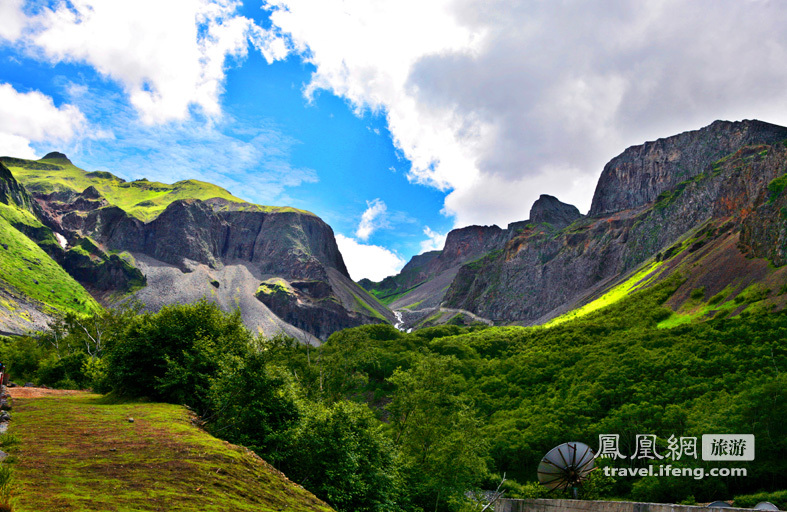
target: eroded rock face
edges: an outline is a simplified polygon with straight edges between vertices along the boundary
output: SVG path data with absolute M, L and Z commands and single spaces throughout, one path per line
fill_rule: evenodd
M 10 171 L 1 161 L 0 164 L 0 202 L 7 204 L 11 203 L 28 210 L 34 208 L 34 202 L 23 186 L 19 184 Z
M 500 246 L 508 237 L 508 233 L 499 227 L 494 226 L 470 226 L 450 231 L 440 255 L 429 264 L 429 271 L 436 274 L 441 271 L 480 257 Z
M 18 183 L 9 170 L 0 161 L 0 202 L 14 204 L 29 211 L 45 225 L 36 227 L 21 223 L 16 227 L 24 234 L 41 245 L 42 249 L 68 272 L 73 277 L 92 290 L 104 291 L 127 290 L 134 286 L 144 285 L 144 275 L 115 255 L 107 255 L 99 248 L 92 245 L 81 248 L 87 250 L 66 250 L 59 245 L 45 242 L 52 237 L 52 227 L 57 228 L 58 233 L 64 231 L 61 224 L 55 220 L 51 210 L 43 207 L 29 195 L 26 189 Z M 87 194 L 75 195 L 73 203 L 56 202 L 58 206 L 66 211 L 94 209 L 100 207 L 101 203 L 86 198 L 98 191 L 87 189 Z
M 323 339 L 336 330 L 380 320 L 356 304 L 355 299 L 341 301 L 333 290 L 328 270 L 332 268 L 352 284 L 330 227 L 317 217 L 309 213 L 287 210 L 268 211 L 248 204 L 245 210 L 221 200 L 180 200 L 172 203 L 152 221 L 146 223 L 130 215 L 120 208 L 109 205 L 95 188 L 90 187 L 80 194 L 42 196 L 40 200 L 50 214 L 51 223 L 58 225 L 74 241 L 92 239 L 106 249 L 144 255 L 177 267 L 187 274 L 199 263 L 215 270 L 229 263 L 250 265 L 258 275 L 275 275 L 297 284 L 290 295 L 280 296 L 263 294 L 258 297 L 274 314 L 294 326 Z M 67 252 L 66 263 L 80 281 L 102 290 L 122 268 L 115 268 L 113 257 L 107 257 L 102 272 L 91 271 L 91 259 L 76 252 Z M 383 306 L 381 315 L 391 314 Z
M 599 217 L 626 209 L 637 208 L 654 201 L 663 192 L 673 188 L 678 184 L 696 176 L 713 163 L 745 146 L 756 144 L 770 144 L 787 138 L 787 128 L 758 121 L 744 121 L 738 122 L 716 121 L 707 127 L 631 147 L 609 162 L 604 168 L 595 191 L 589 216 Z
M 363 315 L 349 311 L 343 307 L 328 283 L 314 280 L 296 280 L 288 282 L 281 279 L 272 279 L 261 284 L 256 297 L 281 319 L 290 324 L 309 333 L 320 339 L 325 339 L 332 333 L 345 328 L 355 327 L 372 322 L 382 322 Z
M 538 200 L 533 205 L 530 211 L 529 222 L 534 223 L 547 223 L 558 229 L 565 227 L 581 217 L 579 210 L 574 206 L 569 204 L 563 203 L 553 196 L 542 194 Z
M 518 231 L 499 250 L 461 268 L 444 298 L 444 306 L 464 309 L 501 323 L 530 323 L 636 267 L 653 255 L 668 250 L 680 237 L 712 220 L 730 233 L 740 232 L 739 250 L 751 256 L 765 258 L 775 265 L 787 264 L 787 194 L 772 183 L 787 170 L 787 149 L 781 141 L 787 137 L 787 129 L 757 122 L 729 123 L 717 122 L 707 128 L 630 149 L 608 164 L 597 189 L 593 215 L 575 221 L 558 232 L 531 222 L 514 224 Z M 728 147 L 726 155 L 718 153 Z
M 292 278 L 328 280 L 323 267 L 330 266 L 349 276 L 337 246 L 331 228 L 316 216 L 298 212 L 216 211 L 207 203 L 199 200 L 180 200 L 172 203 L 153 221 L 146 223 L 132 217 L 120 208 L 112 206 L 93 209 L 94 201 L 88 204 L 89 210 L 74 211 L 72 202 L 64 211 L 60 221 L 64 228 L 92 237 L 112 250 L 138 252 L 151 256 L 161 261 L 185 268 L 185 261 L 189 260 L 215 267 L 225 260 L 240 260 L 254 263 L 262 273 L 272 273 Z

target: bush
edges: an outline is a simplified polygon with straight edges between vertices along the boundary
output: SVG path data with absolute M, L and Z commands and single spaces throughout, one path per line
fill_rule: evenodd
M 395 510 L 398 475 L 395 465 L 395 451 L 379 423 L 367 407 L 347 401 L 325 407 L 313 402 L 294 438 L 293 455 L 285 465 L 285 473 L 341 512 L 357 512 Z
M 0 346 L 0 360 L 7 366 L 9 374 L 12 379 L 21 382 L 38 381 L 38 372 L 41 361 L 47 356 L 47 350 L 40 346 L 36 339 L 26 336 L 14 338 L 7 338 L 6 342 Z
M 247 355 L 252 337 L 242 322 L 239 311 L 229 314 L 223 312 L 215 304 L 202 300 L 194 304 L 165 306 L 157 314 L 147 313 L 136 316 L 125 330 L 124 341 L 114 344 L 106 357 L 108 381 L 113 390 L 124 396 L 145 397 L 155 400 L 188 405 L 203 413 L 208 409 L 209 393 L 212 382 L 225 364 L 232 364 Z
M 700 300 L 704 299 L 705 293 L 705 287 L 698 287 L 700 288 L 693 289 L 691 293 L 690 294 L 690 298 L 694 300 Z
M 54 353 L 41 361 L 39 369 L 37 373 L 37 379 L 40 383 L 45 384 L 58 389 L 81 389 L 89 386 L 89 378 L 84 374 L 83 369 L 85 365 L 89 360 L 88 356 L 83 352 L 76 352 L 71 354 L 61 357 Z
M 769 492 L 763 492 L 749 495 L 735 496 L 733 503 L 733 507 L 744 508 L 752 508 L 757 504 L 764 501 L 770 502 L 777 506 L 781 510 L 787 509 L 787 490 L 781 490 L 783 491 Z
M 266 368 L 263 353 L 251 353 L 236 368 L 232 365 L 224 367 L 211 388 L 211 412 L 209 430 L 222 438 L 234 443 L 241 444 L 253 450 L 276 466 L 287 456 L 291 429 L 297 425 L 301 415 L 297 401 L 293 382 L 285 372 L 274 368 Z
M 769 183 L 767 188 L 771 194 L 770 199 L 772 201 L 779 196 L 787 185 L 787 174 L 785 174 L 776 178 Z

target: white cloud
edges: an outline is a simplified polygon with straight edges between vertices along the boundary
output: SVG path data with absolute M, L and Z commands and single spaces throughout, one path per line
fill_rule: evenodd
M 225 114 L 219 122 L 207 123 L 194 119 L 157 125 L 145 125 L 135 121 L 135 110 L 124 101 L 121 93 L 94 95 L 79 86 L 70 86 L 71 101 L 79 104 L 88 114 L 96 112 L 112 112 L 112 132 L 104 131 L 102 139 L 95 136 L 101 132 L 93 127 L 90 131 L 90 139 L 84 141 L 72 157 L 75 163 L 86 168 L 108 170 L 126 179 L 146 178 L 169 183 L 185 179 L 196 179 L 220 185 L 242 199 L 265 205 L 291 205 L 307 209 L 309 205 L 299 203 L 287 195 L 286 188 L 319 181 L 317 174 L 313 169 L 291 165 L 291 154 L 298 141 L 282 133 L 265 118 L 238 118 Z
M 14 41 L 20 37 L 26 25 L 26 19 L 22 9 L 23 0 L 3 0 L 0 4 L 0 19 L 3 23 L 0 23 L 0 39 L 5 39 Z
M 367 278 L 373 281 L 379 281 L 388 276 L 397 274 L 407 262 L 392 251 L 380 246 L 362 244 L 353 239 L 336 233 L 336 241 L 352 279 L 357 281 L 363 278 Z
M 427 236 L 427 239 L 421 242 L 420 247 L 421 253 L 437 250 L 442 250 L 445 244 L 447 233 L 442 234 L 434 231 L 427 225 L 422 232 Z
M 587 210 L 601 166 L 627 146 L 703 126 L 717 119 L 758 118 L 787 125 L 787 67 L 782 65 L 787 58 L 787 11 L 776 2 L 696 1 L 665 0 L 645 4 L 631 0 L 607 4 L 510 0 L 400 0 L 271 0 L 273 26 L 291 37 L 294 48 L 317 67 L 305 94 L 309 96 L 323 88 L 349 100 L 359 111 L 368 108 L 384 111 L 396 145 L 412 163 L 409 179 L 448 191 L 444 212 L 455 217 L 456 225 L 499 223 L 524 219 L 540 193 L 550 193 Z
M 355 233 L 356 237 L 364 241 L 368 240 L 369 236 L 376 230 L 381 227 L 386 227 L 386 221 L 385 216 L 387 209 L 386 204 L 378 198 L 371 201 L 367 201 L 367 208 L 362 215 L 361 220 Z
M 38 157 L 30 145 L 34 142 L 45 142 L 53 146 L 66 143 L 81 133 L 86 127 L 85 117 L 77 107 L 67 104 L 56 107 L 51 98 L 37 91 L 20 93 L 9 83 L 0 84 L 0 154 L 10 156 L 33 159 Z
M 85 63 L 121 84 L 144 122 L 151 124 L 188 118 L 190 107 L 198 107 L 205 115 L 216 116 L 220 114 L 219 96 L 222 92 L 227 57 L 245 57 L 250 37 L 267 58 L 280 58 L 287 54 L 282 41 L 272 33 L 261 35 L 251 20 L 236 14 L 239 2 L 232 0 L 183 0 L 176 2 L 153 0 L 136 0 L 132 2 L 119 2 L 115 0 L 74 0 L 57 3 L 54 9 L 45 8 L 29 20 L 32 28 L 26 36 L 27 44 L 53 62 L 67 61 Z

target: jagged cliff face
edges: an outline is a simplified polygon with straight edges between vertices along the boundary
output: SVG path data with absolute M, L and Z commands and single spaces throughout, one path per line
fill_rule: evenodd
M 295 278 L 326 280 L 325 266 L 335 268 L 345 276 L 349 277 L 331 228 L 316 216 L 294 212 L 220 211 L 216 205 L 197 200 L 181 200 L 173 202 L 153 221 L 145 223 L 129 215 L 120 208 L 109 206 L 101 207 L 102 201 L 85 199 L 83 194 L 60 210 L 55 203 L 50 203 L 50 209 L 60 220 L 61 225 L 72 232 L 94 238 L 111 249 L 142 253 L 184 269 L 190 261 L 214 267 L 224 261 L 241 260 L 255 264 L 263 273 L 273 273 Z
M 787 150 L 780 141 L 787 138 L 787 129 L 758 122 L 725 123 L 717 122 L 709 127 L 629 149 L 606 166 L 598 185 L 590 214 L 556 233 L 538 229 L 526 229 L 511 238 L 500 253 L 493 253 L 477 263 L 462 268 L 445 296 L 445 305 L 468 310 L 501 323 L 531 323 L 545 320 L 567 304 L 576 304 L 612 283 L 651 257 L 665 251 L 685 234 L 710 221 L 726 221 L 725 233 L 740 237 L 739 249 L 755 257 L 766 257 L 776 264 L 784 264 L 785 217 L 780 211 L 787 203 L 781 195 L 774 201 L 767 185 L 786 172 Z
M 702 129 L 630 148 L 606 165 L 597 187 L 589 215 L 583 218 L 575 208 L 544 195 L 535 203 L 529 220 L 510 224 L 506 230 L 499 230 L 484 247 L 485 254 L 461 265 L 428 315 L 440 307 L 442 311 L 466 311 L 498 323 L 536 324 L 583 303 L 609 287 L 650 258 L 664 258 L 676 255 L 675 242 L 705 226 L 704 251 L 724 246 L 725 264 L 733 268 L 750 268 L 740 261 L 746 258 L 765 258 L 776 267 L 787 263 L 787 194 L 782 194 L 787 178 L 781 179 L 787 170 L 786 128 L 756 121 L 718 122 Z M 422 285 L 391 305 L 396 309 L 412 304 Z M 715 282 L 706 285 L 713 290 L 718 283 L 731 283 L 723 270 L 716 273 Z
M 149 222 L 145 212 L 134 214 L 118 206 L 120 187 L 133 188 L 135 193 L 144 193 L 152 188 L 162 191 L 178 188 L 162 184 L 126 183 L 106 172 L 88 173 L 77 169 L 62 155 L 49 154 L 42 163 L 10 159 L 14 165 L 23 166 L 28 179 L 37 178 L 34 167 L 45 166 L 46 173 L 70 172 L 69 178 L 86 184 L 95 179 L 96 186 L 88 186 L 81 191 L 66 187 L 49 187 L 36 180 L 35 205 L 41 210 L 44 221 L 68 240 L 69 249 L 61 260 L 74 276 L 90 289 L 113 291 L 129 289 L 122 286 L 122 275 L 108 266 L 100 273 L 92 263 L 100 254 L 109 263 L 131 265 L 146 286 L 135 294 L 153 310 L 171 302 L 187 302 L 206 296 L 228 309 L 239 307 L 248 326 L 269 335 L 280 331 L 304 339 L 325 338 L 337 329 L 395 319 L 390 311 L 367 294 L 350 279 L 331 228 L 314 214 L 289 208 L 258 207 L 232 198 L 174 199 Z M 286 284 L 275 297 L 266 296 L 262 284 L 273 276 Z M 114 195 L 104 197 L 98 188 L 111 191 Z M 118 190 L 108 187 L 107 182 L 120 184 Z M 133 206 L 152 204 L 152 201 L 142 201 Z M 197 182 L 183 182 L 186 187 Z
M 561 229 L 569 225 L 582 216 L 575 206 L 560 202 L 558 199 L 552 196 L 542 194 L 534 204 L 530 211 L 529 220 L 525 223 L 539 224 L 544 223 L 549 224 L 554 228 Z
M 407 264 L 399 275 L 387 278 L 380 283 L 363 283 L 367 289 L 383 290 L 385 294 L 395 295 L 396 299 L 389 306 L 401 313 L 406 327 L 422 325 L 424 321 L 437 315 L 446 320 L 457 315 L 464 315 L 467 321 L 478 321 L 467 308 L 473 304 L 448 299 L 456 281 L 463 272 L 473 272 L 488 259 L 499 256 L 508 242 L 524 233 L 541 232 L 552 234 L 581 216 L 576 207 L 561 202 L 555 197 L 543 195 L 532 206 L 529 220 L 512 223 L 505 230 L 495 226 L 471 226 L 451 231 L 448 235 L 443 250 L 415 257 Z M 451 309 L 457 309 L 466 311 L 441 311 L 441 305 Z
M 507 232 L 496 226 L 470 226 L 449 232 L 442 251 L 432 251 L 413 257 L 397 275 L 388 277 L 378 284 L 365 279 L 359 283 L 364 289 L 372 291 L 383 300 L 393 297 L 392 308 L 399 309 L 417 303 L 427 309 L 434 307 L 440 302 L 448 285 L 462 264 L 480 257 L 497 247 L 507 239 Z M 417 288 L 418 292 L 414 295 L 406 293 Z M 405 298 L 397 298 L 403 294 L 407 294 Z
M 606 165 L 599 180 L 588 216 L 598 217 L 622 210 L 640 207 L 656 200 L 659 194 L 701 173 L 712 163 L 742 147 L 754 144 L 770 144 L 787 138 L 787 128 L 758 121 L 735 122 L 717 121 L 705 128 L 658 140 L 629 148 Z
M 35 203 L 24 188 L 16 180 L 9 169 L 0 161 L 0 202 L 7 204 L 13 204 L 27 210 L 33 211 Z

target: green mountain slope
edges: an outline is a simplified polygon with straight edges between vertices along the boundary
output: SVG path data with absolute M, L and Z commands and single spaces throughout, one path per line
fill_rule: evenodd
M 93 187 L 112 205 L 119 207 L 140 220 L 147 222 L 155 218 L 173 202 L 185 199 L 193 199 L 206 200 L 216 198 L 226 200 L 226 209 L 261 211 L 293 211 L 308 213 L 291 207 L 260 206 L 249 203 L 234 196 L 225 189 L 206 182 L 195 180 L 185 180 L 170 184 L 149 181 L 145 179 L 128 182 L 108 172 L 103 171 L 87 172 L 73 165 L 63 154 L 51 153 L 42 159 L 35 161 L 6 157 L 0 158 L 13 173 L 16 178 L 33 194 L 79 194 L 89 187 Z
M 0 330 L 7 332 L 21 332 L 43 328 L 49 315 L 69 313 L 87 314 L 98 311 L 101 307 L 87 291 L 52 258 L 51 254 L 57 253 L 61 248 L 51 229 L 43 225 L 35 213 L 35 203 L 0 162 L 0 245 Z
M 424 468 L 422 477 L 467 471 L 473 455 L 487 461 L 491 472 L 515 480 L 507 489 L 510 497 L 556 497 L 535 485 L 538 462 L 547 451 L 565 441 L 581 441 L 598 450 L 600 434 L 617 434 L 626 460 L 600 461 L 596 464 L 640 468 L 651 464 L 702 469 L 731 466 L 747 468 L 748 478 L 707 478 L 703 480 L 683 477 L 597 479 L 583 491 L 600 498 L 672 503 L 688 499 L 707 502 L 762 491 L 783 491 L 787 447 L 786 400 L 787 312 L 766 313 L 749 292 L 742 292 L 741 315 L 661 328 L 674 314 L 667 305 L 688 281 L 673 275 L 604 307 L 551 327 L 462 327 L 446 325 L 404 333 L 387 326 L 365 326 L 336 333 L 322 347 L 319 372 L 309 366 L 305 347 L 298 355 L 287 353 L 278 361 L 299 375 L 312 375 L 300 383 L 314 392 L 364 398 L 385 420 L 388 431 L 411 466 Z M 719 463 L 690 458 L 657 460 L 633 459 L 637 435 L 655 435 L 657 453 L 667 456 L 670 437 L 697 437 L 726 433 L 753 433 L 757 441 L 757 459 L 752 462 Z M 459 417 L 474 435 L 460 447 L 451 448 Z M 477 476 L 480 485 L 498 484 L 500 478 Z M 340 376 L 326 385 L 319 380 L 322 374 Z M 454 450 L 447 460 L 438 458 L 441 450 Z

